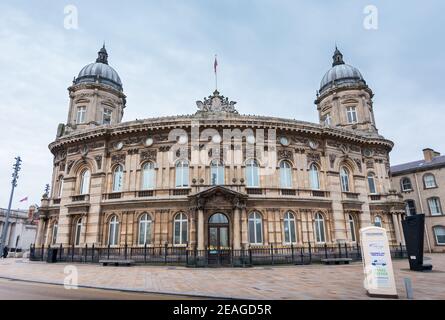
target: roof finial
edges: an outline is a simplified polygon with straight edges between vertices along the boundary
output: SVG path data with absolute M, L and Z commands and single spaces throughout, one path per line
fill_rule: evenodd
M 108 64 L 108 55 L 105 46 L 105 42 L 104 40 L 103 47 L 99 50 L 98 54 L 98 58 L 96 60 L 97 64 L 98 63 Z
M 343 56 L 342 54 L 337 47 L 337 45 L 335 45 L 335 51 L 333 57 L 333 63 L 332 65 L 333 67 L 337 65 L 345 64 L 343 60 Z

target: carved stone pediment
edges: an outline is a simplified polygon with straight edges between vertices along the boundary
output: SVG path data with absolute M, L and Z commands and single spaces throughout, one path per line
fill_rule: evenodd
M 209 112 L 218 113 L 223 112 L 239 114 L 238 113 L 234 106 L 237 103 L 234 101 L 229 101 L 229 99 L 223 96 L 215 89 L 214 93 L 207 98 L 204 98 L 204 101 L 197 101 L 196 103 L 198 108 L 198 112 Z

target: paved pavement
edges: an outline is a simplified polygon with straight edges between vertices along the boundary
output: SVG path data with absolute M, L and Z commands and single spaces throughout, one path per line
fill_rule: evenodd
M 363 272 L 361 263 L 354 263 L 350 265 L 326 266 L 322 265 L 296 266 L 284 266 L 245 268 L 197 268 L 153 266 L 112 267 L 88 264 L 71 264 L 76 267 L 78 277 L 78 284 L 82 286 L 156 293 L 191 295 L 226 298 L 257 299 L 370 299 L 363 288 Z M 407 260 L 393 260 L 397 291 L 401 298 L 406 297 L 403 279 L 407 277 L 411 278 L 415 299 L 445 299 L 445 254 L 429 254 L 435 271 L 426 273 L 410 272 Z M 65 275 L 64 268 L 71 265 L 66 263 L 49 264 L 42 262 L 32 262 L 22 259 L 6 259 L 0 261 L 0 277 L 63 284 L 66 277 L 72 275 L 69 266 Z
M 0 300 L 68 300 L 94 300 L 98 299 L 103 300 L 113 300 L 117 299 L 122 300 L 164 300 L 187 299 L 191 299 L 191 297 L 186 296 L 145 293 L 123 292 L 125 291 L 109 290 L 83 288 L 67 290 L 62 285 L 52 285 L 37 283 L 33 283 L 22 281 L 0 279 Z

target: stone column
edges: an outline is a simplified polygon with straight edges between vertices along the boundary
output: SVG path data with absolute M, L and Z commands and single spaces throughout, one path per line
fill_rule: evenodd
M 197 243 L 196 221 L 196 210 L 190 210 L 190 224 L 189 245 L 189 249 L 194 249 Z
M 249 244 L 248 241 L 248 234 L 247 219 L 247 215 L 246 208 L 242 208 L 241 211 L 241 241 L 243 248 L 247 248 Z
M 399 244 L 401 243 L 401 239 L 399 226 L 399 222 L 397 216 L 397 214 L 393 213 L 392 214 L 393 223 L 394 227 L 395 233 L 397 244 Z
M 199 208 L 198 211 L 198 232 L 197 237 L 198 245 L 197 249 L 200 250 L 204 250 L 204 213 L 202 208 Z
M 239 207 L 235 207 L 234 209 L 233 224 L 233 249 L 236 250 L 240 250 L 241 248 L 241 242 L 240 237 L 241 239 L 240 222 L 240 209 Z
M 37 246 L 41 246 L 43 239 L 44 230 L 45 224 L 45 219 L 44 217 L 40 217 L 36 238 L 35 244 L 37 248 Z M 2 226 L 5 227 L 5 224 Z
M 397 214 L 399 224 L 400 236 L 402 244 L 403 245 L 405 245 L 404 232 L 403 234 L 402 220 L 400 212 L 399 214 Z

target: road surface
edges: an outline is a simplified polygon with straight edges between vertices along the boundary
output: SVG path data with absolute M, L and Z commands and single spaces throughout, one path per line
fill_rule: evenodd
M 63 300 L 67 299 L 74 300 L 93 300 L 97 299 L 104 300 L 164 300 L 187 299 L 197 299 L 196 297 L 173 295 L 150 293 L 142 293 L 128 292 L 113 290 L 94 289 L 84 288 L 66 290 L 62 285 L 57 285 L 34 283 L 14 280 L 0 279 L 0 300 Z

